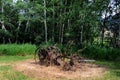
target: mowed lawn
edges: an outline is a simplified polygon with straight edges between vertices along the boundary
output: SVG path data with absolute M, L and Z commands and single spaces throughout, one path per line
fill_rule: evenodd
M 31 77 L 26 76 L 22 73 L 15 70 L 12 66 L 14 64 L 18 61 L 26 60 L 29 59 L 33 59 L 33 55 L 28 55 L 30 56 L 0 56 L 0 80 L 38 80 L 36 79 L 35 78 L 31 76 Z M 103 76 L 101 77 L 103 78 L 93 79 L 88 79 L 91 80 L 120 80 L 120 62 L 112 62 L 102 61 L 98 61 L 93 64 L 98 64 L 102 66 L 107 68 L 108 69 L 107 73 Z M 84 79 L 79 79 L 82 80 L 86 80 Z

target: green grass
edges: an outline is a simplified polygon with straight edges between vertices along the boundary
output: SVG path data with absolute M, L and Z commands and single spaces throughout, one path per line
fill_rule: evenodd
M 116 62 L 104 61 L 98 61 L 93 64 L 96 64 L 101 65 L 108 68 L 108 72 L 101 78 L 96 80 L 120 80 L 120 62 Z
M 12 64 L 15 62 L 22 60 L 31 59 L 32 57 L 32 55 L 28 55 L 30 56 L 0 56 L 0 64 L 6 64 L 4 65 L 0 65 L 0 80 L 33 80 L 33 79 L 26 76 L 20 72 L 17 71 L 12 68 Z
M 33 54 L 35 49 L 36 49 L 36 46 L 35 45 L 27 44 L 1 44 L 0 47 L 0 55 L 28 55 Z
M 35 45 L 27 44 L 4 44 L 0 45 L 0 64 L 6 64 L 4 65 L 0 65 L 0 80 L 34 80 L 31 78 L 26 76 L 20 72 L 17 71 L 12 68 L 12 64 L 15 62 L 28 59 L 33 59 L 33 54 L 36 48 L 36 46 Z M 98 64 L 108 68 L 108 72 L 100 78 L 88 79 L 80 79 L 83 80 L 120 80 L 120 62 L 118 61 L 119 62 L 98 61 L 93 64 Z M 92 49 L 93 50 L 90 55 L 95 55 L 96 58 L 100 58 L 98 57 L 100 56 L 101 59 L 100 53 L 103 56 L 103 60 L 104 58 L 104 56 L 107 51 L 106 49 L 101 51 L 102 52 L 99 52 L 99 54 L 95 52 L 100 50 L 102 49 L 95 49 L 91 48 L 89 49 L 88 50 L 88 51 Z M 110 59 L 112 59 L 116 57 L 116 54 L 117 55 L 119 59 L 119 50 L 109 50 L 109 53 L 106 54 L 109 54 L 110 57 L 114 55 L 112 54 L 115 54 L 115 56 Z M 97 55 L 94 54 L 96 53 Z M 48 79 L 43 79 L 46 80 Z M 113 51 L 114 53 L 112 53 Z M 119 60 L 118 58 L 117 60 Z M 23 56 L 20 56 L 21 55 Z
M 106 60 L 109 61 L 107 60 L 112 61 L 120 61 L 120 49 L 116 48 L 108 47 L 101 47 L 93 45 L 88 45 L 90 46 L 86 46 L 88 47 L 84 50 L 83 55 L 84 56 L 94 59 L 99 60 Z
M 23 60 L 29 59 L 33 59 L 33 55 L 28 55 L 26 56 L 0 56 L 0 63 L 4 63 L 2 62 L 6 63 L 18 61 Z
M 17 71 L 12 68 L 12 64 L 10 64 L 8 63 L 12 62 L 16 62 L 21 60 L 32 59 L 33 57 L 33 55 L 28 55 L 30 56 L 0 56 L 0 60 L 0 64 L 2 63 L 3 64 L 3 63 L 8 64 L 9 64 L 9 65 L 1 65 L 0 66 L 0 80 L 37 80 L 35 79 L 33 78 L 35 77 L 28 77 L 26 76 L 22 73 Z M 92 64 L 97 64 L 105 67 L 109 69 L 108 70 L 107 73 L 100 78 L 92 78 L 86 79 L 82 78 L 84 79 L 81 78 L 80 80 L 119 80 L 120 78 L 120 62 L 113 62 L 101 61 L 97 61 Z M 44 80 L 48 80 L 46 78 Z M 42 80 L 44 79 L 40 79 Z
M 0 80 L 35 80 L 26 76 L 22 73 L 17 71 L 12 68 L 12 64 L 14 64 L 14 62 L 15 62 L 28 59 L 32 59 L 33 57 L 33 55 L 29 55 L 25 56 L 0 56 L 0 64 L 4 64 L 2 65 L 0 65 Z
M 11 66 L 0 66 L 0 80 L 31 80 L 33 79 L 29 78 L 21 73 L 14 70 L 13 70 Z

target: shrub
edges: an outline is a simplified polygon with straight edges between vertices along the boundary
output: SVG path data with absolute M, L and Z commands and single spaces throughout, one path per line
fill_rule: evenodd
M 91 58 L 99 60 L 116 60 L 114 61 L 120 60 L 120 50 L 118 49 L 113 48 L 109 47 L 105 48 L 107 47 L 100 47 L 92 45 L 91 45 L 87 46 L 87 47 L 84 52 L 83 55 L 88 57 Z

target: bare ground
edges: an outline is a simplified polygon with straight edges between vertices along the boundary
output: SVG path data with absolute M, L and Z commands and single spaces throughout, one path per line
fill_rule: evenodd
M 94 64 L 86 63 L 81 63 L 78 65 L 77 66 L 73 71 L 64 71 L 60 68 L 62 67 L 54 66 L 50 66 L 48 67 L 39 65 L 39 64 L 34 62 L 34 60 L 25 60 L 27 61 L 22 61 L 15 64 L 13 66 L 16 70 L 21 72 L 26 75 L 30 77 L 34 77 L 37 80 L 73 80 L 71 79 L 76 80 L 87 79 L 89 80 L 91 78 L 96 78 L 101 77 L 106 73 L 106 69 L 100 66 Z

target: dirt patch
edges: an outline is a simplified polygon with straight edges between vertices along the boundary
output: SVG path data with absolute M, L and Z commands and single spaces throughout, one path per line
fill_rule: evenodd
M 62 79 L 66 79 L 64 80 L 68 79 L 72 79 L 79 80 L 81 78 L 86 78 L 101 77 L 106 71 L 106 69 L 97 65 L 93 64 L 85 63 L 80 63 L 77 67 L 75 71 L 74 70 L 72 71 L 63 71 L 60 67 L 56 66 L 51 66 L 45 67 L 47 66 L 42 66 L 36 63 L 32 60 L 25 60 L 27 61 L 18 62 L 18 63 L 14 65 L 14 68 L 19 71 L 24 73 L 26 75 L 30 77 L 35 77 L 37 79 L 45 79 L 54 80 L 58 79 L 56 80 Z

